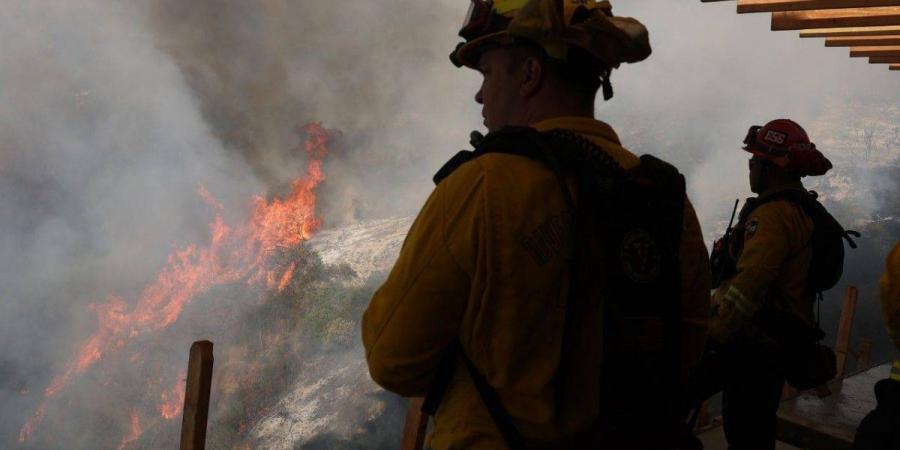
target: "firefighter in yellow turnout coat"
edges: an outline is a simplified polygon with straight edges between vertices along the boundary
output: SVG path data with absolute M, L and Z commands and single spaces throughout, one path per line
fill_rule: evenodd
M 855 436 L 854 450 L 889 450 L 900 448 L 900 359 L 895 359 L 892 365 L 890 377 L 877 383 L 875 387 L 875 393 L 878 403 L 876 408 L 863 419 Z M 896 346 L 900 350 L 900 243 L 897 243 L 887 258 L 885 271 L 880 280 L 881 307 L 887 331 Z
M 808 323 L 813 323 L 813 294 L 806 291 L 806 276 L 811 262 L 812 250 L 808 245 L 813 229 L 813 222 L 796 203 L 786 200 L 776 200 L 762 204 L 751 213 L 737 230 L 742 246 L 737 263 L 737 272 L 733 278 L 723 281 L 714 293 L 713 300 L 716 310 L 710 332 L 714 339 L 724 342 L 747 325 L 752 317 L 764 306 L 775 305 L 788 309 Z M 778 186 L 761 193 L 757 202 L 790 190 L 806 192 L 799 181 Z
M 558 390 L 570 274 L 572 220 L 557 175 L 544 163 L 515 154 L 489 153 L 459 165 L 432 193 L 411 228 L 392 272 L 373 298 L 362 320 L 362 336 L 371 377 L 380 385 L 404 396 L 424 396 L 434 383 L 449 347 L 456 342 L 499 399 L 528 448 L 596 448 L 596 442 L 581 442 L 573 437 L 591 430 L 599 416 L 616 414 L 604 408 L 601 380 L 604 372 L 604 325 L 599 298 L 568 325 L 575 336 L 570 353 L 577 355 L 565 367 L 565 381 L 576 390 Z M 487 129 L 493 132 L 509 126 L 528 126 L 538 131 L 564 130 L 595 144 L 624 170 L 635 169 L 642 161 L 622 146 L 613 128 L 593 118 L 594 94 L 604 84 L 604 97 L 610 97 L 609 70 L 623 62 L 636 62 L 650 55 L 645 28 L 633 19 L 612 17 L 608 2 L 535 0 L 489 2 L 474 0 L 469 22 L 460 34 L 467 40 L 451 56 L 455 63 L 479 70 L 485 78 L 475 100 L 482 105 Z M 439 403 L 427 445 L 431 449 L 502 449 L 508 446 L 470 374 L 458 361 Z M 694 209 L 685 199 L 680 234 L 679 262 L 681 311 L 681 358 L 686 372 L 700 359 L 705 340 L 709 300 L 708 258 Z M 544 23 L 564 27 L 566 39 L 556 36 Z M 586 70 L 571 73 L 573 63 Z
M 815 223 L 801 205 L 808 195 L 800 180 L 801 176 L 822 174 L 832 166 L 810 141 L 804 130 L 792 121 L 780 118 L 762 127 L 751 127 L 743 149 L 753 154 L 749 162 L 751 190 L 759 196 L 747 200 L 734 230 L 726 234 L 726 238 L 716 242 L 712 256 L 714 281 L 713 310 L 710 333 L 712 347 L 720 349 L 713 357 L 729 363 L 718 363 L 730 374 L 717 376 L 723 383 L 710 392 L 723 388 L 723 425 L 730 449 L 774 449 L 775 415 L 786 375 L 781 363 L 784 344 L 779 335 L 811 331 L 815 326 L 813 308 L 816 293 L 809 289 L 809 276 L 813 255 L 812 239 Z M 792 330 L 784 330 L 761 317 L 786 317 Z
M 900 350 L 900 243 L 898 243 L 890 253 L 887 259 L 885 271 L 880 281 L 881 302 L 882 312 L 889 335 L 896 346 Z M 892 378 L 900 380 L 900 375 L 892 371 Z

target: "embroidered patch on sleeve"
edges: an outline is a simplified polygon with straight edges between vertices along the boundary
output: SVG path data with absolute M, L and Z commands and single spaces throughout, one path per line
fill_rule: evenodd
M 755 217 L 751 217 L 747 222 L 745 228 L 745 240 L 749 240 L 754 236 L 758 229 L 759 223 L 759 219 Z

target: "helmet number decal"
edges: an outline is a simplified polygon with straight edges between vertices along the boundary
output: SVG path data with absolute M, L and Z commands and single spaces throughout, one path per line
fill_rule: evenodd
M 787 135 L 783 133 L 772 130 L 767 130 L 765 135 L 763 138 L 764 141 L 776 144 L 784 144 L 787 139 Z

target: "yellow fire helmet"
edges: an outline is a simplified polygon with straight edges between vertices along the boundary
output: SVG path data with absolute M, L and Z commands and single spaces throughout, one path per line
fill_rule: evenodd
M 592 0 L 471 0 L 470 8 L 459 34 L 465 41 L 459 44 L 449 58 L 458 67 L 464 66 L 475 69 L 482 53 L 492 48 L 512 44 L 518 40 L 530 41 L 541 45 L 549 56 L 556 59 L 565 60 L 568 56 L 570 45 L 582 49 L 611 69 L 619 67 L 623 63 L 632 63 L 644 60 L 652 53 L 646 26 L 633 18 L 613 16 L 611 2 Z M 607 91 L 608 87 L 608 72 L 604 78 L 604 97 L 608 99 Z

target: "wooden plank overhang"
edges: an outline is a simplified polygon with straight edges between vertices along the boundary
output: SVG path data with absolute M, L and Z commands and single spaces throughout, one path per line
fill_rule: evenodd
M 825 47 L 843 47 L 866 46 L 896 46 L 900 45 L 900 35 L 895 36 L 884 36 L 862 37 L 834 37 L 825 39 Z
M 870 64 L 888 64 L 889 70 L 896 71 L 900 56 L 900 0 L 737 0 L 737 13 L 771 13 L 771 29 L 775 31 L 800 30 L 800 38 L 825 38 L 825 47 L 850 47 L 850 57 L 869 57 Z M 733 0 L 700 0 L 705 2 L 735 1 Z
M 900 46 L 867 46 L 863 47 L 851 47 L 850 52 L 850 57 L 862 57 L 885 56 L 900 56 Z
M 818 29 L 807 29 L 800 32 L 800 38 L 857 37 L 880 36 L 900 36 L 900 26 L 883 26 L 881 27 L 856 27 L 840 28 Z
M 876 56 L 869 58 L 869 64 L 900 64 L 900 56 Z
M 900 25 L 900 7 L 889 7 L 854 8 L 842 9 L 833 9 L 802 11 L 772 12 L 772 31 L 798 30 L 814 28 L 856 27 Z
M 738 0 L 738 13 L 776 12 L 818 10 L 827 9 L 856 8 L 861 8 L 877 6 L 897 6 L 897 0 Z

